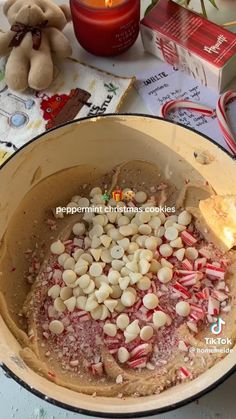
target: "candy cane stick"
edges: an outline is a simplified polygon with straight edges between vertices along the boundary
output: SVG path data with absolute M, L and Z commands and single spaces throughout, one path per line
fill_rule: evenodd
M 226 105 L 231 101 L 236 99 L 236 90 L 231 90 L 221 95 L 221 96 L 218 101 L 216 111 L 218 122 L 221 129 L 224 135 L 225 139 L 233 154 L 236 154 L 236 141 L 234 137 L 234 135 L 229 126 L 229 121 L 226 112 Z
M 160 110 L 160 117 L 167 118 L 169 112 L 175 109 L 181 108 L 199 112 L 207 116 L 212 116 L 217 115 L 218 122 L 227 144 L 234 155 L 236 155 L 236 141 L 233 133 L 229 127 L 229 121 L 226 112 L 225 107 L 228 103 L 236 98 L 236 91 L 228 91 L 219 98 L 217 105 L 216 112 L 212 109 L 206 106 L 189 101 L 179 100 L 173 100 L 169 101 L 162 106 Z
M 213 116 L 215 115 L 215 111 L 211 108 L 201 104 L 195 103 L 191 101 L 185 100 L 171 100 L 166 103 L 161 107 L 160 112 L 160 116 L 166 119 L 169 113 L 169 112 L 175 109 L 180 109 L 180 108 L 184 109 L 188 109 L 194 111 L 199 112 L 207 116 Z

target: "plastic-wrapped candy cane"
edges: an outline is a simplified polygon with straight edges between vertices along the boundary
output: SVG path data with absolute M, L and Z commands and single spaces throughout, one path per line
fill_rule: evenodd
M 231 101 L 236 99 L 236 90 L 232 90 L 228 91 L 222 95 L 220 97 L 217 104 L 216 111 L 218 122 L 228 145 L 234 154 L 236 154 L 236 140 L 233 133 L 230 128 L 229 123 L 229 121 L 226 112 L 226 105 Z
M 229 127 L 229 123 L 226 112 L 225 108 L 228 103 L 236 98 L 236 90 L 234 91 L 229 91 L 220 96 L 216 108 L 216 112 L 209 107 L 196 103 L 186 100 L 173 100 L 169 101 L 162 106 L 160 110 L 160 116 L 166 119 L 169 113 L 170 112 L 177 109 L 187 109 L 198 112 L 202 114 L 210 117 L 216 114 L 220 128 L 221 129 L 227 144 L 234 155 L 236 155 L 236 140 L 233 133 Z

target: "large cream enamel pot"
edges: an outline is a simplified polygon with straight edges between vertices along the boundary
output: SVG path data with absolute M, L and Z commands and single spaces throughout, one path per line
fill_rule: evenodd
M 207 138 L 181 126 L 156 118 L 137 115 L 108 115 L 103 117 L 86 119 L 67 124 L 44 134 L 33 140 L 12 156 L 0 169 L 0 242 L 16 208 L 29 190 L 41 180 L 59 171 L 78 165 L 91 163 L 106 172 L 121 162 L 136 159 L 146 160 L 155 163 L 161 168 L 171 167 L 173 181 L 177 187 L 187 178 L 194 181 L 200 181 L 204 179 L 209 182 L 218 194 L 236 194 L 236 161 L 216 144 Z M 133 417 L 146 416 L 170 410 L 185 404 L 213 389 L 234 371 L 236 363 L 236 351 L 229 354 L 225 358 L 192 382 L 173 387 L 160 394 L 147 397 L 124 399 L 86 396 L 58 386 L 42 377 L 15 360 L 20 348 L 19 344 L 0 316 L 0 361 L 5 371 L 21 385 L 40 397 L 54 404 L 69 410 L 95 416 L 106 417 Z M 203 153 L 210 157 L 207 164 L 202 164 L 201 160 L 196 159 L 196 154 Z

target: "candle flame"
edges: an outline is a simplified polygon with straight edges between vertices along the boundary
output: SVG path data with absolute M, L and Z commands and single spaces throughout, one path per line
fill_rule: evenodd
M 106 7 L 111 7 L 112 5 L 112 0 L 105 0 L 105 3 Z

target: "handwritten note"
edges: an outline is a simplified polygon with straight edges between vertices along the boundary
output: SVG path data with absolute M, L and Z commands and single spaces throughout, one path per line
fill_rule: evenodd
M 135 87 L 143 99 L 151 114 L 159 116 L 161 106 L 170 100 L 177 99 L 183 99 L 193 101 L 210 107 L 215 109 L 217 101 L 219 96 L 216 92 L 201 85 L 191 77 L 167 64 L 159 64 L 144 74 L 138 75 Z M 208 136 L 225 148 L 227 150 L 229 150 L 218 124 L 216 116 L 210 117 L 205 116 L 190 110 L 181 109 L 170 113 L 168 119 L 181 123 L 196 130 Z M 236 101 L 228 106 L 228 115 L 231 126 L 236 135 Z

